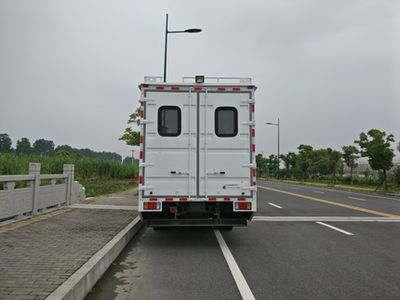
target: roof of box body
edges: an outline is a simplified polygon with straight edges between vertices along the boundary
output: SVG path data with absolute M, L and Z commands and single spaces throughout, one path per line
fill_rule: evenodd
M 195 77 L 183 77 L 183 82 L 163 82 L 163 78 L 158 76 L 151 77 L 146 75 L 144 82 L 139 85 L 139 88 L 152 88 L 162 90 L 169 90 L 169 88 L 172 90 L 176 90 L 179 88 L 207 88 L 205 87 L 216 88 L 220 87 L 223 88 L 227 88 L 231 90 L 237 87 L 241 89 L 250 89 L 255 90 L 257 87 L 251 83 L 251 78 L 235 77 L 204 77 L 204 83 L 194 83 Z M 187 82 L 188 79 L 192 79 L 193 82 Z

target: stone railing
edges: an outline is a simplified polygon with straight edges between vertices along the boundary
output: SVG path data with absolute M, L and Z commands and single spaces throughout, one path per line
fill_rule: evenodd
M 42 213 L 50 209 L 73 204 L 85 200 L 85 194 L 84 187 L 74 180 L 74 165 L 69 164 L 65 164 L 63 168 L 63 174 L 40 174 L 41 167 L 40 163 L 29 163 L 29 174 L 25 175 L 4 175 L 0 176 L 0 186 L 3 186 L 0 190 L 0 223 L 17 219 L 21 219 L 30 216 Z M 23 184 L 16 184 L 21 181 Z M 18 187 L 20 185 L 23 187 Z

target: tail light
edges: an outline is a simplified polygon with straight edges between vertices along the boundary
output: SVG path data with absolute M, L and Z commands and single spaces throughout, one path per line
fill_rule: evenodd
M 236 203 L 235 205 L 235 209 L 238 210 L 251 210 L 252 208 L 252 203 L 250 202 L 243 202 L 241 203 Z
M 143 203 L 143 209 L 146 210 L 158 210 L 160 207 L 160 203 L 158 202 L 147 202 Z

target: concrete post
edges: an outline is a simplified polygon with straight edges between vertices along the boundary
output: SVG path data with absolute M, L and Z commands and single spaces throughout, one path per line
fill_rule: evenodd
M 67 182 L 66 189 L 66 205 L 71 205 L 72 190 L 74 179 L 74 165 L 72 164 L 64 164 L 63 169 L 63 174 L 68 175 L 68 176 L 66 179 L 66 184 Z
M 37 201 L 39 188 L 41 183 L 40 176 L 41 164 L 39 163 L 29 163 L 29 173 L 30 175 L 34 175 L 34 180 L 32 186 L 33 191 L 32 210 L 32 215 L 36 215 L 37 213 Z

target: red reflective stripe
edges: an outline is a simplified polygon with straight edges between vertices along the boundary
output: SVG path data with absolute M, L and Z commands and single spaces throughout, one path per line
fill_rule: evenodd
M 144 118 L 144 111 L 142 110 L 140 110 L 140 117 L 143 118 Z
M 238 198 L 238 201 L 245 201 L 247 199 L 245 198 Z
M 144 106 L 144 101 L 140 101 L 140 106 Z
M 232 200 L 228 197 L 225 197 L 224 200 L 225 201 L 229 201 Z
M 139 154 L 139 158 L 142 159 L 143 159 L 143 151 L 140 151 Z
M 167 202 L 173 201 L 173 198 L 165 198 L 165 201 L 169 201 Z
M 141 135 L 139 138 L 140 145 L 141 144 L 145 143 L 144 142 L 144 136 Z
M 157 86 L 156 89 L 159 90 L 164 90 L 164 87 L 162 86 Z
M 149 198 L 150 201 L 157 201 L 159 199 L 157 198 Z
M 216 198 L 214 197 L 210 197 L 209 196 L 208 201 L 216 201 Z
M 256 181 L 253 181 L 253 186 L 256 186 L 257 185 Z
M 255 129 L 252 129 L 252 137 L 255 137 Z
M 219 91 L 225 91 L 226 89 L 227 88 L 220 87 L 216 89 Z
M 255 112 L 255 104 L 253 104 L 255 103 L 251 104 L 251 112 Z
M 240 88 L 239 87 L 235 87 L 231 89 L 234 91 L 240 91 Z
M 252 172 L 252 176 L 255 177 L 256 177 L 256 168 L 253 168 Z
M 140 176 L 138 178 L 138 183 L 141 184 L 142 184 L 143 180 L 143 178 L 144 177 Z
M 256 150 L 256 145 L 254 144 L 252 144 L 252 151 L 255 152 Z
M 178 199 L 181 201 L 186 201 L 189 199 L 187 197 L 183 197 Z
M 172 85 L 171 90 L 178 90 L 181 89 L 177 86 L 173 86 Z
M 200 91 L 204 89 L 201 87 L 194 87 L 195 92 L 196 91 Z

